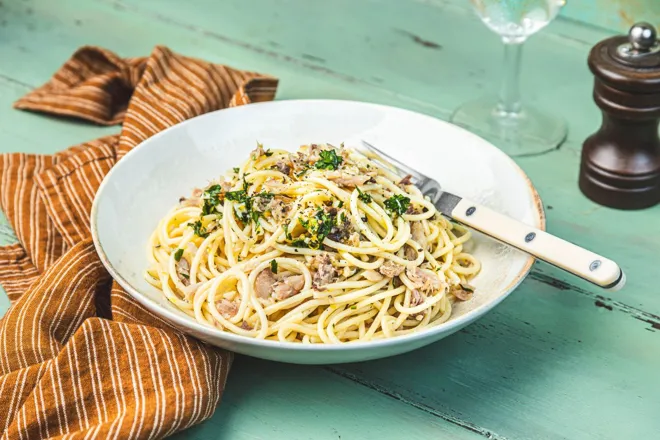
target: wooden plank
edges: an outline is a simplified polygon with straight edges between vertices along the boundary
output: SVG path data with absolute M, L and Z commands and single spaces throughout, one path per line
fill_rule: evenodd
M 435 116 L 447 118 L 456 107 L 466 100 L 497 89 L 501 63 L 501 44 L 496 36 L 483 25 L 464 1 L 336 0 L 332 2 L 285 0 L 275 2 L 228 0 L 219 3 L 213 0 L 196 0 L 193 8 L 175 0 L 94 0 L 137 13 L 153 22 L 159 22 L 198 33 L 208 39 L 205 43 L 212 44 L 216 40 L 252 51 L 276 54 L 282 61 L 301 64 L 308 68 L 326 69 L 338 75 L 391 91 L 402 97 L 437 105 L 442 111 Z M 523 86 L 526 97 L 529 101 L 563 113 L 570 120 L 598 119 L 598 113 L 590 97 L 591 76 L 586 67 L 587 46 L 609 34 L 583 28 L 568 22 L 557 21 L 527 43 L 524 64 Z M 579 144 L 589 132 L 589 125 L 570 134 L 573 147 Z
M 450 424 L 431 410 L 422 409 L 371 389 L 317 367 L 279 364 L 239 356 L 233 367 L 222 402 L 212 419 L 173 438 L 198 440 L 219 439 L 334 439 L 435 439 L 439 438 L 466 439 L 501 438 L 495 433 L 469 425 L 465 426 L 454 420 Z

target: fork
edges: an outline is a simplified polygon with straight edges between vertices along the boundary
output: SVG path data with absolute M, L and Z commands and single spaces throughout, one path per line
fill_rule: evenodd
M 624 273 L 615 262 L 541 230 L 509 217 L 462 197 L 442 190 L 440 184 L 435 180 L 408 166 L 365 141 L 361 142 L 368 152 L 367 157 L 383 167 L 393 169 L 398 177 L 410 176 L 411 181 L 423 194 L 429 198 L 439 212 L 449 218 L 557 267 L 586 280 L 604 289 L 613 291 L 620 290 L 625 284 L 626 278 Z

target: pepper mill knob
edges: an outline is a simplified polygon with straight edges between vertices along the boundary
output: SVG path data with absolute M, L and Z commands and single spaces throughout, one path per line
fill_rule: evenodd
M 593 47 L 589 54 L 588 65 L 595 77 L 593 97 L 602 112 L 601 128 L 583 143 L 579 182 L 579 187 L 586 196 L 599 204 L 620 209 L 638 209 L 652 206 L 660 202 L 660 139 L 658 135 L 658 128 L 660 121 L 660 44 L 657 40 L 656 31 L 649 23 L 640 22 L 631 27 L 628 36 L 618 36 L 601 41 Z
M 639 51 L 647 51 L 656 44 L 656 31 L 654 27 L 648 23 L 644 22 L 640 22 L 632 26 L 629 32 L 629 39 L 633 48 Z

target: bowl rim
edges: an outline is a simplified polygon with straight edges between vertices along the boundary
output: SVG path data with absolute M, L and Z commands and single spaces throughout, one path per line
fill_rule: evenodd
M 90 217 L 90 224 L 94 246 L 101 261 L 112 277 L 116 281 L 125 289 L 130 296 L 148 310 L 179 328 L 203 334 L 233 345 L 245 344 L 265 349 L 280 349 L 307 352 L 341 352 L 398 345 L 425 339 L 440 333 L 451 333 L 461 328 L 487 313 L 503 301 L 519 286 L 529 273 L 535 260 L 533 256 L 529 255 L 524 267 L 498 297 L 471 310 L 459 317 L 420 331 L 387 339 L 339 344 L 307 344 L 258 339 L 231 333 L 202 324 L 185 315 L 180 314 L 163 307 L 131 285 L 110 262 L 101 244 L 98 232 L 98 211 L 99 201 L 113 174 L 127 159 L 144 145 L 155 141 L 174 129 L 178 129 L 199 119 L 215 117 L 218 112 L 235 110 L 244 107 L 240 106 L 213 111 L 191 118 L 167 128 L 142 142 L 133 148 L 111 168 L 102 181 L 94 197 Z M 369 107 L 388 112 L 402 112 L 447 126 L 454 130 L 462 131 L 465 136 L 478 140 L 486 148 L 497 150 L 523 178 L 534 202 L 535 228 L 546 230 L 546 220 L 544 206 L 540 197 L 529 177 L 511 158 L 494 145 L 475 134 L 461 127 L 431 116 L 398 107 L 359 101 L 336 99 L 293 99 L 248 104 L 251 106 L 272 106 L 308 104 L 333 104 Z

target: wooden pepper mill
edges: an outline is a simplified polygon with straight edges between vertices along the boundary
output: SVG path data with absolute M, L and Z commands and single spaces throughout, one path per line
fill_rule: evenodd
M 580 189 L 588 197 L 599 204 L 620 209 L 638 209 L 652 206 L 660 202 L 660 139 L 658 135 L 658 127 L 660 120 L 660 44 L 657 40 L 655 28 L 647 23 L 637 23 L 631 28 L 628 36 L 618 36 L 602 41 L 592 48 L 588 60 L 589 68 L 595 76 L 594 100 L 602 111 L 602 124 L 599 130 L 585 141 L 583 145 L 579 182 Z

